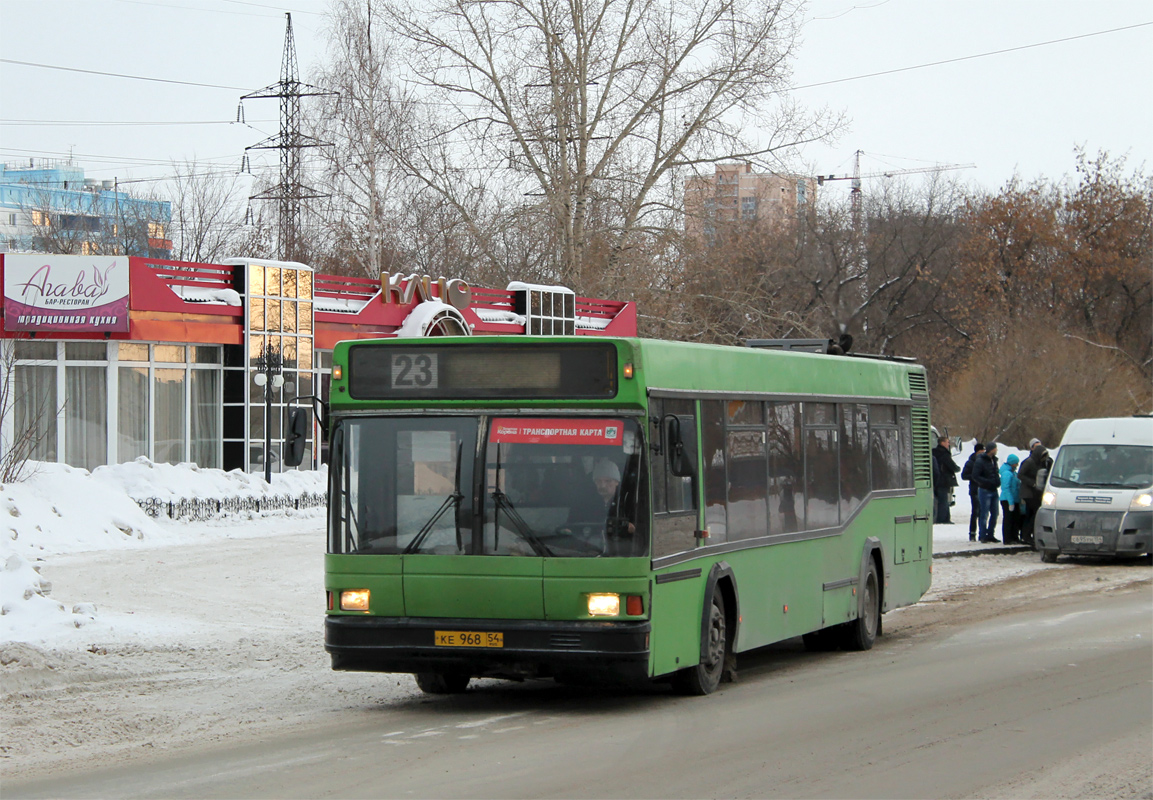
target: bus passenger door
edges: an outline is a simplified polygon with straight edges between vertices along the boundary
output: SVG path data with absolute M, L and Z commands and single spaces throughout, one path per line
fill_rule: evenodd
M 652 527 L 652 559 L 656 562 L 672 556 L 690 556 L 697 546 L 697 532 L 700 528 L 696 402 L 687 399 L 651 398 L 649 440 L 658 445 L 650 461 L 653 520 Z M 651 617 L 653 634 L 651 641 L 653 674 L 663 674 L 698 663 L 700 654 L 700 627 L 704 581 L 701 567 L 692 562 L 661 569 L 653 584 Z M 669 437 L 679 435 L 681 449 L 680 465 L 674 466 L 671 458 Z M 685 464 L 693 465 L 692 475 L 676 475 Z

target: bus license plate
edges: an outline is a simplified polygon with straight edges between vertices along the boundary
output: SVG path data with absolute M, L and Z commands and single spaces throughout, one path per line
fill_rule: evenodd
M 436 646 L 459 647 L 480 647 L 503 648 L 503 632 L 442 631 L 434 631 L 434 641 Z
M 1072 544 L 1102 544 L 1104 541 L 1104 537 L 1099 535 L 1075 535 L 1070 538 Z

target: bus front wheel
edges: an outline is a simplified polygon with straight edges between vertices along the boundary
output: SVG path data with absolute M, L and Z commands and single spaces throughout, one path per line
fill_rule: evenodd
M 427 694 L 455 694 L 464 692 L 470 681 L 470 676 L 456 673 L 433 673 L 416 673 L 414 677 L 419 688 Z
M 708 638 L 706 655 L 698 665 L 676 672 L 673 678 L 674 689 L 683 694 L 700 696 L 712 693 L 719 686 L 724 668 L 728 647 L 724 600 L 719 591 L 714 591 L 709 608 L 707 631 Z

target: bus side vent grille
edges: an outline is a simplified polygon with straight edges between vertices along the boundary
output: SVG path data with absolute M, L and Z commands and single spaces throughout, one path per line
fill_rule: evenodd
M 909 372 L 908 377 L 910 394 L 913 399 L 927 399 L 928 393 L 927 377 L 924 373 L 914 372 Z
M 579 633 L 551 633 L 549 639 L 549 645 L 553 648 L 579 649 L 581 646 L 581 637 Z
M 914 407 L 911 411 L 911 416 L 913 440 L 913 456 L 914 480 L 917 485 L 928 486 L 932 481 L 931 450 L 931 430 L 928 409 Z

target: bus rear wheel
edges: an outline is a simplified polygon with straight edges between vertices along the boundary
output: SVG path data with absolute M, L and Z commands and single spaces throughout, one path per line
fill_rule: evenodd
M 467 675 L 456 673 L 416 673 L 414 677 L 419 688 L 427 694 L 453 694 L 462 693 L 466 690 L 471 678 Z
M 844 624 L 842 631 L 842 645 L 845 649 L 862 651 L 871 649 L 874 644 L 880 628 L 880 614 L 881 600 L 878 574 L 875 563 L 871 558 L 862 587 L 861 614 L 856 620 Z
M 679 671 L 673 675 L 673 687 L 681 694 L 698 696 L 710 694 L 718 688 L 723 674 L 728 647 L 724 601 L 719 591 L 714 591 L 709 608 L 707 631 L 708 639 L 706 657 L 698 665 Z

